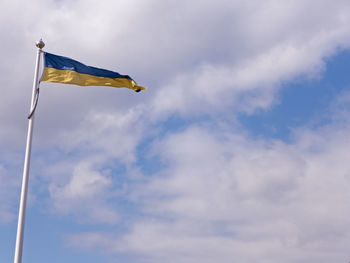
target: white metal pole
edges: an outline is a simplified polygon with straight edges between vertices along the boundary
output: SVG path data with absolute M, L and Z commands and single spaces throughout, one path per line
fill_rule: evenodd
M 32 136 L 34 121 L 34 114 L 29 118 L 28 132 L 27 137 L 25 157 L 22 184 L 19 213 L 18 218 L 18 222 L 16 244 L 14 260 L 14 263 L 21 263 L 22 261 L 23 242 L 24 232 L 25 218 L 26 210 L 26 206 L 28 187 L 29 172 L 31 151 L 32 141 Z M 45 45 L 43 41 L 41 40 L 36 43 L 37 49 L 37 53 L 35 69 L 33 87 L 32 95 L 31 106 L 30 110 L 32 111 L 35 101 L 36 94 L 38 87 L 38 81 L 40 60 L 42 49 Z

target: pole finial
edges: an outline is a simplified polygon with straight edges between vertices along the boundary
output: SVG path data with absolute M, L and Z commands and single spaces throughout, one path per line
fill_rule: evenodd
M 36 47 L 39 47 L 37 48 L 42 49 L 45 45 L 45 44 L 41 38 L 40 40 L 36 42 Z

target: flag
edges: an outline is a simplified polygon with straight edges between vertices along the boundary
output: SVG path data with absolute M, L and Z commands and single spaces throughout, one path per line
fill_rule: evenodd
M 137 92 L 145 89 L 144 87 L 137 85 L 135 81 L 131 77 L 127 75 L 122 75 L 116 72 L 112 71 L 89 66 L 85 65 L 82 63 L 67 57 L 60 56 L 45 52 L 44 55 L 44 63 L 45 65 L 43 75 L 41 81 L 68 84 L 73 84 L 81 86 L 102 86 L 121 87 L 125 87 L 133 90 Z

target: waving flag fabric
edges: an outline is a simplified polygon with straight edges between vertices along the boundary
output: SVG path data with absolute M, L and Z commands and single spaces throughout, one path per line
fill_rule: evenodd
M 137 85 L 135 81 L 131 77 L 127 75 L 122 75 L 116 72 L 112 71 L 89 66 L 83 64 L 75 60 L 65 57 L 52 54 L 46 52 L 44 53 L 45 61 L 45 66 L 43 76 L 41 81 L 51 82 L 67 84 L 73 84 L 81 86 L 102 86 L 121 87 L 125 87 L 133 90 L 137 92 L 145 89 L 144 87 Z

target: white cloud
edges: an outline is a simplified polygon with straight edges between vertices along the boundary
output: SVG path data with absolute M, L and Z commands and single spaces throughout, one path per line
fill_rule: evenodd
M 61 133 L 58 140 L 57 145 L 65 153 L 73 157 L 70 159 L 65 159 L 45 165 L 48 167 L 42 172 L 42 176 L 50 180 L 50 194 L 55 206 L 55 212 L 63 214 L 75 214 L 79 220 L 87 220 L 101 222 L 114 223 L 118 218 L 117 205 L 105 204 L 108 200 L 115 200 L 114 197 L 121 198 L 117 191 L 124 192 L 123 185 L 114 185 L 115 181 L 119 183 L 118 178 L 122 176 L 116 172 L 111 171 L 111 163 L 118 161 L 119 170 L 125 167 L 130 174 L 133 171 L 132 164 L 137 161 L 136 153 L 136 149 L 141 137 L 145 135 L 144 122 L 139 118 L 142 114 L 142 110 L 136 108 L 124 113 L 116 114 L 104 113 L 93 111 L 89 113 L 79 126 L 73 131 Z M 129 175 L 129 179 L 134 176 Z
M 59 194 L 61 196 L 64 198 L 91 198 L 105 188 L 110 185 L 110 180 L 107 178 L 102 176 L 97 172 L 92 170 L 85 164 L 79 164 L 75 169 L 71 180 L 68 185 L 65 186 Z
M 104 201 L 110 197 L 110 190 L 112 183 L 111 179 L 90 167 L 91 165 L 87 163 L 78 163 L 74 169 L 73 174 L 68 183 L 61 186 L 55 184 L 51 184 L 50 189 L 50 193 L 53 199 L 55 208 L 56 211 L 65 214 L 74 214 L 80 221 L 91 222 L 114 223 L 118 220 L 119 216 L 113 207 L 107 205 Z
M 46 152 L 59 148 L 58 161 L 41 162 L 50 188 L 51 199 L 57 212 L 75 215 L 78 220 L 103 223 L 116 223 L 120 215 L 117 207 L 108 202 L 115 197 L 116 187 L 104 166 L 112 159 L 132 169 L 139 153 L 137 149 L 146 134 L 169 127 L 155 127 L 160 117 L 166 119 L 175 112 L 188 119 L 194 115 L 253 113 L 257 109 L 267 109 L 277 103 L 276 94 L 283 84 L 297 77 L 317 77 L 325 68 L 323 59 L 349 47 L 349 1 L 269 1 L 188 1 L 181 3 L 170 1 L 35 1 L 5 1 L 1 13 L 0 34 L 5 36 L 1 63 L 3 95 L 0 99 L 0 147 L 16 154 L 24 145 L 28 108 L 35 54 L 34 41 L 43 36 L 47 51 L 72 57 L 88 64 L 131 74 L 139 83 L 148 87 L 147 91 L 137 95 L 128 90 L 89 87 L 85 88 L 42 83 L 35 130 L 34 153 L 39 149 L 44 161 Z M 134 253 L 153 262 L 232 262 L 232 258 L 239 258 L 241 262 L 311 262 L 345 262 L 349 240 L 347 190 L 349 184 L 347 173 L 348 126 L 331 126 L 323 131 L 301 130 L 295 144 L 263 140 L 251 141 L 239 132 L 227 130 L 213 130 L 190 123 L 192 127 L 176 134 L 170 134 L 153 149 L 168 167 L 157 176 L 145 178 L 135 186 L 133 195 L 146 219 L 135 220 L 121 239 L 101 233 L 78 236 L 73 243 L 90 248 L 98 243 L 114 253 Z M 6 168 L 10 161 L 3 159 L 1 163 L 0 217 L 4 221 L 11 220 L 11 201 L 2 201 L 12 189 L 4 186 L 12 182 Z
M 6 223 L 10 222 L 16 218 L 16 213 L 18 208 L 18 204 L 15 201 L 19 200 L 16 195 L 15 192 L 20 190 L 18 186 L 19 180 L 21 176 L 19 170 L 14 168 L 12 163 L 6 167 L 0 163 L 0 223 Z M 7 158 L 4 155 L 1 156 L 5 159 Z M 13 157 L 15 156 L 10 156 Z
M 0 188 L 0 222 L 6 222 L 12 220 L 14 216 L 9 210 L 9 206 L 8 202 L 7 193 L 6 189 L 8 189 L 8 182 L 5 169 L 1 166 L 0 167 L 0 183 L 1 181 Z
M 277 141 L 251 141 L 243 136 L 226 131 L 213 130 L 200 126 L 195 126 L 179 133 L 170 135 L 158 144 L 158 152 L 163 163 L 167 163 L 167 168 L 144 185 L 136 189 L 138 198 L 134 202 L 141 202 L 146 219 L 133 221 L 131 230 L 120 238 L 102 233 L 79 234 L 72 237 L 72 245 L 77 243 L 88 248 L 102 245 L 108 252 L 136 255 L 144 261 L 159 262 L 211 262 L 215 259 L 224 262 L 232 262 L 232 257 L 239 258 L 241 262 L 261 261 L 266 262 L 275 262 L 283 260 L 287 262 L 324 262 L 348 260 L 347 245 L 350 240 L 350 229 L 348 225 L 350 195 L 348 189 L 350 185 L 347 148 L 349 148 L 349 125 L 337 131 L 337 122 L 331 125 L 317 130 L 302 129 L 293 145 Z M 88 244 L 83 241 L 85 235 L 94 236 Z
M 67 131 L 62 132 L 59 136 L 58 146 L 66 151 L 73 151 L 88 152 L 93 155 L 94 152 L 100 155 L 102 154 L 104 158 L 117 158 L 125 162 L 134 162 L 136 158 L 135 153 L 136 148 L 140 140 L 145 134 L 145 121 L 142 120 L 144 112 L 141 108 L 135 107 L 125 112 L 106 113 L 95 111 L 91 111 L 79 124 L 75 129 L 71 129 Z
M 16 145 L 17 149 L 22 146 L 18 142 L 24 135 L 26 128 L 25 118 L 28 112 L 35 55 L 34 41 L 43 36 L 47 51 L 72 57 L 88 64 L 117 70 L 132 75 L 139 82 L 149 88 L 142 94 L 131 94 L 129 90 L 90 87 L 84 88 L 43 83 L 36 125 L 40 146 L 50 147 L 50 142 L 57 141 L 57 133 L 77 129 L 77 125 L 92 108 L 104 112 L 123 112 L 137 105 L 144 104 L 151 110 L 146 113 L 152 117 L 180 112 L 184 117 L 194 114 L 207 114 L 242 111 L 250 113 L 259 108 L 265 109 L 276 103 L 276 93 L 282 84 L 297 76 L 316 75 L 323 69 L 323 58 L 333 54 L 342 48 L 348 47 L 349 40 L 348 21 L 349 6 L 346 1 L 324 1 L 322 5 L 315 1 L 282 1 L 254 2 L 228 1 L 213 2 L 209 1 L 190 1 L 180 4 L 169 1 L 127 1 L 42 1 L 38 0 L 22 4 L 18 1 L 5 1 L 1 34 L 6 37 L 4 50 L 12 51 L 3 55 L 0 66 L 4 74 L 1 80 L 5 95 L 0 99 L 0 120 L 7 125 L 1 131 L 0 142 L 5 145 Z M 18 11 L 18 5 L 27 10 L 22 15 Z M 11 23 L 11 28 L 4 26 Z
M 333 27 L 313 32 L 301 41 L 298 35 L 290 36 L 290 32 L 286 31 L 281 40 L 270 44 L 266 50 L 258 50 L 256 54 L 237 59 L 229 64 L 225 63 L 221 65 L 215 63 L 199 67 L 193 72 L 183 72 L 172 82 L 159 91 L 153 101 L 154 108 L 157 113 L 168 112 L 178 112 L 185 116 L 201 113 L 208 113 L 233 107 L 237 111 L 244 111 L 250 113 L 259 108 L 266 109 L 274 103 L 277 90 L 285 83 L 296 77 L 304 76 L 315 77 L 324 69 L 323 59 L 336 51 L 342 46 L 349 44 L 349 33 L 345 28 L 345 21 L 340 25 L 336 23 Z

